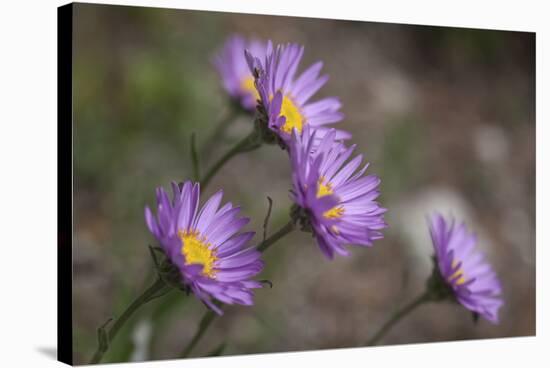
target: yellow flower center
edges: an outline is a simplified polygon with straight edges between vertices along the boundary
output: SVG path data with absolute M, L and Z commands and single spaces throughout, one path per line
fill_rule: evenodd
M 465 283 L 466 281 L 462 267 L 460 267 L 450 276 L 448 277 L 448 281 L 457 285 L 461 285 Z M 457 265 L 458 264 L 457 260 L 453 260 L 452 265 L 453 270 Z
M 323 216 L 328 219 L 333 219 L 342 217 L 342 216 L 344 212 L 344 208 L 341 206 L 336 206 L 331 209 L 323 213 Z
M 331 184 L 327 182 L 325 185 L 325 183 L 326 179 L 324 177 L 320 177 L 318 183 L 318 185 L 317 198 L 321 198 L 321 197 L 332 194 L 333 192 Z
M 252 95 L 253 95 L 256 100 L 259 100 L 260 98 L 259 94 L 255 86 L 254 81 L 255 81 L 253 76 L 251 75 L 242 80 L 241 85 L 241 90 Z
M 187 265 L 192 264 L 199 264 L 203 266 L 203 275 L 213 278 L 216 272 L 213 268 L 214 264 L 217 259 L 215 252 L 210 247 L 210 243 L 208 243 L 205 237 L 200 237 L 200 234 L 196 231 L 179 231 L 178 235 L 182 242 L 181 252 L 185 257 L 185 261 Z
M 294 103 L 292 99 L 286 96 L 283 96 L 282 104 L 281 107 L 280 116 L 284 116 L 286 119 L 285 124 L 281 128 L 281 130 L 290 135 L 294 127 L 300 134 L 302 132 L 303 124 L 305 123 L 304 118 L 301 113 L 299 109 Z
M 318 182 L 317 199 L 327 195 L 333 194 L 333 190 L 331 185 L 324 177 L 320 177 Z M 340 218 L 344 214 L 344 210 L 343 206 L 336 206 L 331 209 L 324 212 L 323 215 L 325 218 L 330 219 Z

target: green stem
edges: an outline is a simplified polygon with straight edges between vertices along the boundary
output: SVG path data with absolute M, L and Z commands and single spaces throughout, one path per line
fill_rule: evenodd
M 191 352 L 198 343 L 209 327 L 217 315 L 210 309 L 206 311 L 201 320 L 199 326 L 192 339 L 188 346 L 184 349 L 180 355 L 181 358 L 187 358 Z M 292 221 L 291 221 L 285 225 L 271 236 L 264 240 L 256 247 L 258 251 L 262 252 L 266 250 L 270 246 L 292 231 L 295 227 Z
M 245 152 L 251 151 L 261 146 L 261 141 L 258 136 L 258 133 L 255 128 L 251 133 L 240 141 L 234 146 L 213 165 L 209 170 L 201 181 L 201 187 L 205 188 L 213 177 L 219 170 L 228 161 L 233 157 L 240 153 Z
M 431 300 L 431 294 L 427 291 L 420 295 L 411 302 L 396 312 L 366 344 L 368 346 L 373 346 L 382 339 L 387 332 L 399 321 L 415 309 L 422 304 L 427 302 Z
M 275 243 L 280 239 L 291 232 L 295 229 L 295 226 L 292 220 L 285 225 L 275 233 L 271 235 L 271 236 L 264 240 L 257 246 L 257 250 L 261 252 L 263 252 L 267 250 L 271 245 Z
M 89 364 L 94 364 L 99 363 L 108 349 L 110 343 L 116 336 L 119 330 L 134 313 L 138 309 L 149 301 L 165 294 L 156 295 L 165 286 L 165 282 L 159 279 L 134 301 L 130 305 L 115 322 L 106 334 L 106 343 L 100 343 Z M 215 163 L 206 174 L 201 181 L 202 187 L 205 188 L 212 178 L 226 162 L 239 153 L 251 151 L 260 147 L 262 143 L 258 132 L 255 128 L 251 133 L 240 141 Z M 225 130 L 238 114 L 239 110 L 233 108 L 226 118 L 221 120 L 214 132 L 208 139 L 204 149 L 208 149 L 213 143 Z M 192 350 L 212 321 L 213 317 L 205 315 L 201 324 L 203 328 L 198 330 L 193 340 L 184 353 L 187 354 Z M 194 142 L 192 142 L 193 147 L 192 149 L 195 171 L 197 171 L 198 165 L 198 160 L 194 146 Z M 103 326 L 99 331 L 103 333 Z
M 180 355 L 181 358 L 187 358 L 191 352 L 200 340 L 213 321 L 216 315 L 216 313 L 209 309 L 205 313 L 200 322 L 197 330 L 191 341 L 188 345 L 183 351 Z
M 202 149 L 200 155 L 206 160 L 212 151 L 212 147 L 215 146 L 218 140 L 224 133 L 230 125 L 234 122 L 236 118 L 239 114 L 241 110 L 235 107 L 231 106 L 229 111 L 217 124 L 212 133 L 205 141 Z
M 107 344 L 103 345 L 100 343 L 89 364 L 95 364 L 99 363 L 108 349 L 111 342 L 113 341 L 120 329 L 125 323 L 141 306 L 154 299 L 156 294 L 160 292 L 167 284 L 160 278 L 154 283 L 132 302 L 116 321 L 114 323 L 106 334 L 107 340 Z

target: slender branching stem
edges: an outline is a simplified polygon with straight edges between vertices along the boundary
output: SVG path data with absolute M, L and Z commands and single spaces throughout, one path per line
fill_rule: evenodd
M 217 145 L 217 141 L 223 136 L 225 132 L 232 123 L 235 122 L 241 111 L 239 108 L 231 106 L 229 110 L 216 125 L 211 134 L 204 142 L 200 153 L 202 157 L 206 160 L 212 151 L 212 147 Z
M 133 314 L 142 306 L 151 300 L 155 299 L 157 295 L 163 291 L 167 286 L 165 282 L 162 279 L 158 278 L 155 282 L 131 303 L 121 315 L 117 318 L 108 331 L 104 330 L 105 326 L 101 327 L 98 332 L 99 338 L 99 342 L 98 347 L 91 360 L 90 359 L 90 364 L 95 364 L 99 363 L 108 349 L 110 344 L 115 338 L 120 329 Z
M 185 358 L 188 357 L 194 348 L 196 346 L 212 323 L 215 317 L 216 317 L 216 313 L 209 309 L 205 313 L 202 318 L 200 323 L 193 337 L 190 342 L 185 348 L 180 355 L 181 358 Z M 286 224 L 276 232 L 261 242 L 256 248 L 258 251 L 263 252 L 268 249 L 268 248 L 286 235 L 293 231 L 296 228 L 291 220 L 290 222 Z M 223 309 L 223 306 L 219 307 Z
M 213 164 L 201 180 L 200 182 L 202 188 L 205 188 L 217 172 L 232 158 L 240 153 L 247 152 L 251 151 L 260 147 L 261 143 L 258 138 L 258 132 L 254 129 L 249 135 L 245 137 L 223 155 L 218 161 Z
M 376 345 L 395 324 L 414 310 L 419 306 L 431 300 L 431 294 L 427 291 L 426 291 L 413 300 L 408 304 L 394 313 L 391 317 L 380 329 L 366 344 L 368 346 L 372 346 Z
M 180 355 L 181 358 L 187 358 L 191 352 L 200 340 L 213 321 L 217 313 L 209 309 L 203 316 L 195 333 L 191 341 L 183 351 Z
M 269 247 L 288 234 L 294 230 L 295 228 L 293 221 L 290 221 L 286 224 L 276 232 L 264 240 L 257 246 L 257 250 L 261 252 L 265 252 Z

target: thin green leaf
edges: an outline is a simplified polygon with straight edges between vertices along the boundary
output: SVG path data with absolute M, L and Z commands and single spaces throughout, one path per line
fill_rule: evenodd
M 223 353 L 226 347 L 226 343 L 224 342 L 204 356 L 209 357 L 221 356 Z
M 267 195 L 268 203 L 268 210 L 265 217 L 263 225 L 263 240 L 264 242 L 267 236 L 267 230 L 268 224 L 272 210 L 273 200 L 268 196 Z
M 190 142 L 191 155 L 193 174 L 193 179 L 197 182 L 200 178 L 199 158 L 196 147 L 196 136 L 194 131 L 191 135 Z
M 155 249 L 153 246 L 149 246 L 149 248 L 150 254 L 154 264 L 156 270 L 159 271 L 160 264 L 158 259 L 155 253 Z
M 109 339 L 107 331 L 106 333 L 106 328 L 109 323 L 113 320 L 113 318 L 109 318 L 103 325 L 99 327 L 97 331 L 98 337 L 99 349 L 104 352 L 108 349 L 109 343 Z

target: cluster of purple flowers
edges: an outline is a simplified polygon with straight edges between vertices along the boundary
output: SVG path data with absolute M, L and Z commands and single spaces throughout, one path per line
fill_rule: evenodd
M 380 178 L 366 172 L 368 164 L 363 165 L 363 155 L 354 155 L 355 145 L 346 144 L 352 137 L 351 133 L 332 127 L 344 119 L 338 97 L 327 97 L 312 102 L 313 96 L 328 82 L 328 76 L 321 74 L 322 62 L 317 62 L 298 73 L 305 47 L 295 44 L 274 45 L 254 40 L 248 41 L 237 35 L 229 39 L 215 59 L 214 63 L 222 79 L 224 88 L 234 101 L 249 111 L 257 110 L 265 129 L 271 133 L 288 153 L 292 172 L 291 198 L 294 203 L 292 218 L 295 224 L 312 233 L 321 252 L 330 260 L 336 255 L 350 255 L 349 245 L 371 247 L 375 241 L 383 238 L 382 230 L 387 227 L 384 217 L 386 210 L 378 203 Z M 199 185 L 187 181 L 181 185 L 174 184 L 172 200 L 161 187 L 157 192 L 157 217 L 147 208 L 145 214 L 147 225 L 172 263 L 180 270 L 181 280 L 194 294 L 217 312 L 222 313 L 212 299 L 225 303 L 249 305 L 253 303 L 252 289 L 261 287 L 261 282 L 251 280 L 264 268 L 259 252 L 248 244 L 255 234 L 251 232 L 238 233 L 249 220 L 238 216 L 239 208 L 229 203 L 220 207 L 222 192 L 215 193 L 199 210 Z M 475 238 L 467 233 L 463 225 L 458 227 L 438 215 L 433 217 L 430 227 L 439 272 L 456 299 L 467 308 L 496 323 L 501 302 L 499 298 L 500 284 L 491 268 L 477 252 L 473 252 Z
M 380 179 L 373 175 L 364 176 L 367 165 L 360 169 L 362 154 L 350 159 L 355 146 L 347 147 L 343 141 L 352 138 L 350 133 L 329 126 L 340 121 L 345 117 L 340 111 L 341 103 L 336 97 L 329 97 L 310 103 L 311 97 L 327 82 L 328 76 L 320 74 L 322 63 L 318 61 L 297 76 L 297 71 L 305 48 L 295 44 L 279 45 L 275 47 L 268 41 L 265 52 L 257 56 L 246 50 L 245 55 L 251 74 L 255 76 L 255 83 L 267 126 L 278 138 L 289 154 L 292 170 L 292 200 L 301 211 L 295 211 L 303 218 L 297 219 L 308 225 L 307 229 L 312 231 L 320 249 L 329 258 L 333 258 L 334 254 L 349 255 L 346 245 L 372 246 L 374 240 L 382 238 L 381 230 L 386 226 L 383 217 L 385 210 L 376 201 Z

